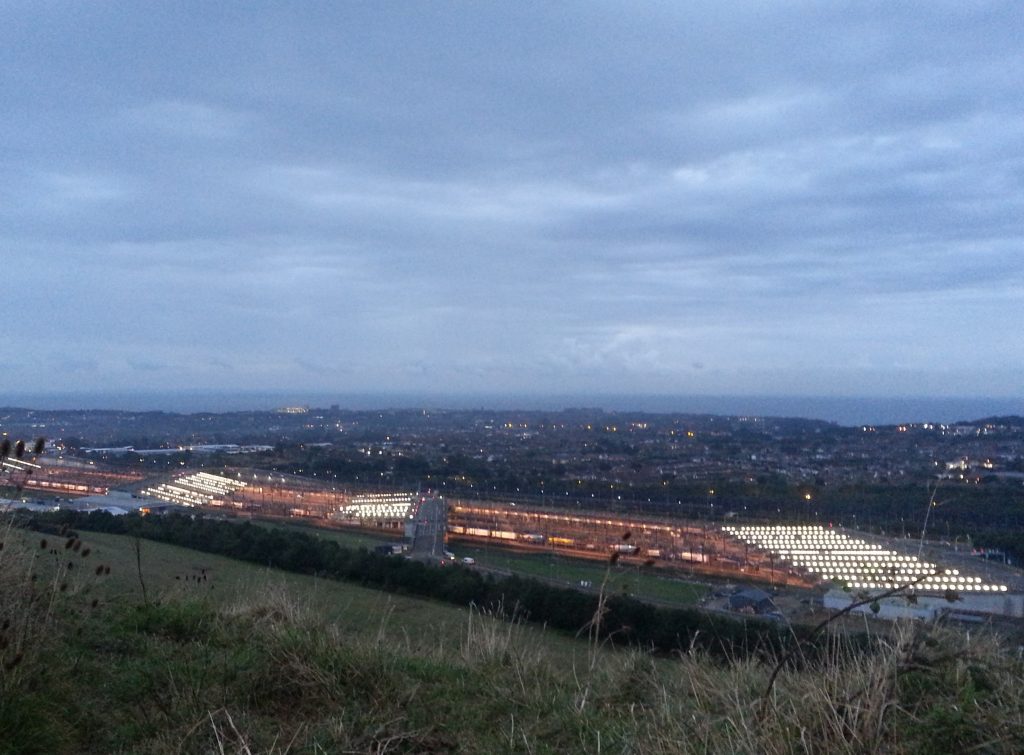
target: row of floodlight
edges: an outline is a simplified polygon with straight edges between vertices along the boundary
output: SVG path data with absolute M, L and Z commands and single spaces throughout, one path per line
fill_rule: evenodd
M 411 508 L 411 503 L 378 503 L 374 504 L 350 505 L 339 507 L 339 514 L 347 517 L 377 519 L 403 519 L 407 517 Z
M 350 505 L 357 506 L 361 505 L 384 504 L 411 504 L 414 500 L 416 494 L 410 493 L 369 493 L 352 496 L 350 500 Z
M 989 592 L 994 593 L 1007 592 L 1008 588 L 1004 585 L 972 584 L 962 585 L 948 584 L 931 584 L 927 581 L 909 586 L 905 583 L 877 582 L 861 582 L 844 580 L 854 589 L 890 589 L 905 588 L 912 591 L 927 590 L 947 590 L 955 592 Z
M 246 487 L 246 483 L 238 480 L 205 472 L 200 472 L 181 477 L 176 480 L 178 484 L 186 486 L 219 496 L 223 496 Z
M 210 482 L 237 489 L 245 488 L 248 483 L 242 480 L 206 472 L 199 472 L 188 476 L 193 479 L 204 480 Z
M 177 503 L 188 506 L 198 506 L 210 504 L 213 499 L 212 495 L 180 486 L 165 483 L 156 486 L 147 488 L 142 491 L 143 495 L 150 496 L 169 503 Z

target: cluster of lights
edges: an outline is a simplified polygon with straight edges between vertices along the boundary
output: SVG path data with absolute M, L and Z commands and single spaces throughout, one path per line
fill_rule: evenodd
M 246 487 L 246 482 L 204 472 L 200 472 L 178 479 L 179 484 L 186 484 L 190 487 L 218 496 L 225 496 L 232 492 Z
M 245 482 L 205 472 L 199 472 L 185 475 L 176 479 L 174 483 L 165 483 L 142 490 L 142 494 L 169 503 L 176 503 L 188 506 L 201 506 L 219 503 L 232 492 L 247 487 Z
M 932 563 L 898 553 L 820 526 L 727 526 L 722 529 L 733 537 L 768 552 L 825 581 L 838 581 L 857 589 L 892 589 L 905 586 L 912 590 L 925 591 L 984 592 L 1007 592 L 1007 586 L 983 583 L 981 578 L 961 575 L 957 569 L 943 569 Z
M 340 507 L 339 512 L 340 516 L 369 519 L 404 519 L 408 517 L 415 500 L 415 495 L 411 493 L 381 493 L 377 494 L 365 494 L 353 496 L 348 504 Z

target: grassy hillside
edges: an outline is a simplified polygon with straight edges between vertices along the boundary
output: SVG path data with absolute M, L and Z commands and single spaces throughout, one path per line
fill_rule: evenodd
M 150 540 L 137 540 L 131 537 L 97 532 L 81 533 L 83 546 L 77 551 L 64 551 L 65 540 L 18 529 L 10 529 L 6 542 L 25 555 L 40 578 L 48 579 L 59 570 L 70 592 L 105 605 L 131 605 L 144 603 L 142 584 L 151 602 L 196 602 L 217 610 L 229 610 L 241 603 L 264 600 L 269 596 L 287 596 L 287 602 L 317 616 L 337 628 L 358 637 L 381 635 L 410 645 L 434 648 L 456 643 L 464 631 L 468 618 L 468 610 L 429 600 L 387 593 L 344 582 L 301 575 Z M 531 641 L 559 655 L 581 653 L 586 649 L 572 638 L 526 625 L 522 630 L 531 636 Z M 99 564 L 110 567 L 110 573 L 99 577 L 94 571 Z M 64 568 L 68 562 L 77 565 L 69 572 Z M 89 548 L 89 555 L 82 559 L 83 548 Z M 38 547 L 45 539 L 48 548 Z
M 771 666 L 751 661 L 720 662 L 695 653 L 658 661 L 640 651 L 601 652 L 584 642 L 432 603 L 272 571 L 181 548 L 141 541 L 139 554 L 148 601 L 141 598 L 134 539 L 85 532 L 82 541 L 7 531 L 0 561 L 0 752 L 22 753 L 135 752 L 329 753 L 344 752 L 590 753 L 979 752 L 1024 751 L 1024 707 L 1017 692 L 1024 668 L 1015 652 L 1007 652 L 993 639 L 925 625 L 910 625 L 871 654 L 851 652 L 839 641 L 820 663 L 785 669 L 770 693 L 765 694 Z

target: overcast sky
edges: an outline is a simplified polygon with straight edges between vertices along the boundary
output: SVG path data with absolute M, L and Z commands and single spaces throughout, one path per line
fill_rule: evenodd
M 0 345 L 1 391 L 275 390 L 888 396 L 953 395 L 1021 396 L 1024 380 L 1024 6 L 1016 2 L 837 3 L 603 2 L 412 3 L 42 2 L 0 3 L 0 293 L 6 325 Z

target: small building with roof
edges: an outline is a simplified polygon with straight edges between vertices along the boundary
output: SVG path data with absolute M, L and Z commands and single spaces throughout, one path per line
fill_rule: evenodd
M 733 611 L 745 613 L 764 614 L 776 611 L 776 607 L 770 594 L 756 587 L 748 587 L 737 590 L 729 598 L 729 608 Z

